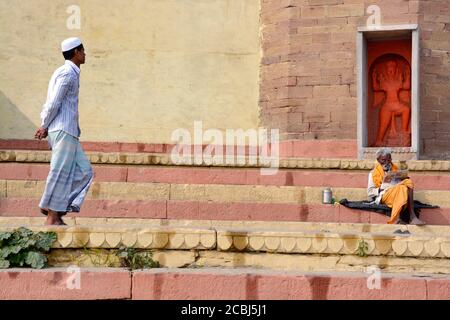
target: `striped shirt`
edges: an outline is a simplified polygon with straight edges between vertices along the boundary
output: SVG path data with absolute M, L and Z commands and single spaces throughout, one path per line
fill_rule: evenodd
M 80 69 L 73 62 L 66 60 L 64 65 L 58 68 L 53 74 L 49 82 L 47 95 L 47 99 L 44 105 L 41 114 L 41 127 L 47 128 L 49 132 L 57 131 L 61 130 L 77 138 L 80 136 L 78 108 L 79 78 Z

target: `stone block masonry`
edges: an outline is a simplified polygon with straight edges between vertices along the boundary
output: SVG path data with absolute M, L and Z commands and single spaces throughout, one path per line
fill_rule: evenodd
M 315 300 L 334 299 L 339 300 L 356 299 L 380 299 L 384 300 L 399 299 L 405 300 L 450 299 L 450 283 L 447 277 L 415 277 L 404 275 L 385 275 L 381 282 L 381 290 L 368 290 L 367 285 L 367 275 L 362 273 L 312 273 L 263 271 L 254 269 L 234 270 L 205 268 L 201 270 L 171 269 L 159 269 L 132 272 L 122 269 L 101 268 L 81 269 L 81 289 L 70 289 L 66 287 L 67 274 L 65 269 L 52 269 L 43 270 L 13 269 L 0 272 L 0 298 L 11 300 L 24 299 L 28 300 L 45 299 L 59 300 L 78 299 L 94 300 L 107 299 L 140 299 L 164 300 L 171 299 L 182 300 L 191 299 L 195 300 L 224 299 L 234 300 L 243 299 L 256 300 L 260 299 L 281 300 L 291 299 L 298 300 Z
M 262 0 L 261 5 L 262 41 L 263 54 L 261 68 L 260 107 L 260 119 L 263 126 L 279 128 L 281 140 L 333 140 L 356 139 L 357 110 L 356 79 L 356 27 L 365 26 L 369 15 L 365 10 L 374 1 L 359 0 L 292 0 L 288 1 Z M 382 0 L 375 3 L 381 9 L 381 25 L 404 24 L 418 24 L 420 29 L 421 54 L 420 91 L 421 109 L 420 114 L 421 156 L 428 159 L 450 159 L 450 119 L 448 108 L 450 101 L 448 86 L 450 78 L 450 3 L 445 0 L 422 1 L 416 0 Z M 279 121 L 280 115 L 284 121 Z

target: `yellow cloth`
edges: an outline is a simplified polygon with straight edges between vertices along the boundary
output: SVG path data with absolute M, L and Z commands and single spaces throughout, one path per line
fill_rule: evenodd
M 385 191 L 380 202 L 385 204 L 392 209 L 390 220 L 386 223 L 390 224 L 394 224 L 399 216 L 403 208 L 408 202 L 408 188 L 413 189 L 414 187 L 413 182 L 409 179 L 405 179 L 400 183 L 390 188 Z
M 376 187 L 379 188 L 382 184 L 384 176 L 384 171 L 382 165 L 378 163 L 374 169 L 372 175 L 373 181 Z M 398 171 L 398 167 L 394 164 L 392 164 L 392 166 L 391 170 L 395 172 L 396 171 Z

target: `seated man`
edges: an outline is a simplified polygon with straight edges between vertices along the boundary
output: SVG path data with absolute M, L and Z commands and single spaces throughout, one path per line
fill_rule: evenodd
M 414 212 L 413 189 L 413 183 L 409 178 L 400 173 L 397 166 L 392 163 L 391 152 L 389 148 L 382 148 L 376 152 L 378 165 L 371 171 L 369 175 L 367 192 L 369 197 L 374 198 L 377 204 L 384 204 L 392 209 L 389 224 L 405 224 L 405 222 L 400 219 L 400 213 L 405 209 L 409 214 L 409 223 L 415 225 L 424 225 L 425 223 L 419 219 Z

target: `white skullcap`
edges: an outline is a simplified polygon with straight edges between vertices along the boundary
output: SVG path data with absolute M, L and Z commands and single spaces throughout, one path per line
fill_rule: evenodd
M 65 39 L 61 44 L 61 48 L 62 52 L 65 52 L 77 47 L 82 43 L 80 39 L 75 37 L 70 37 L 72 38 Z

